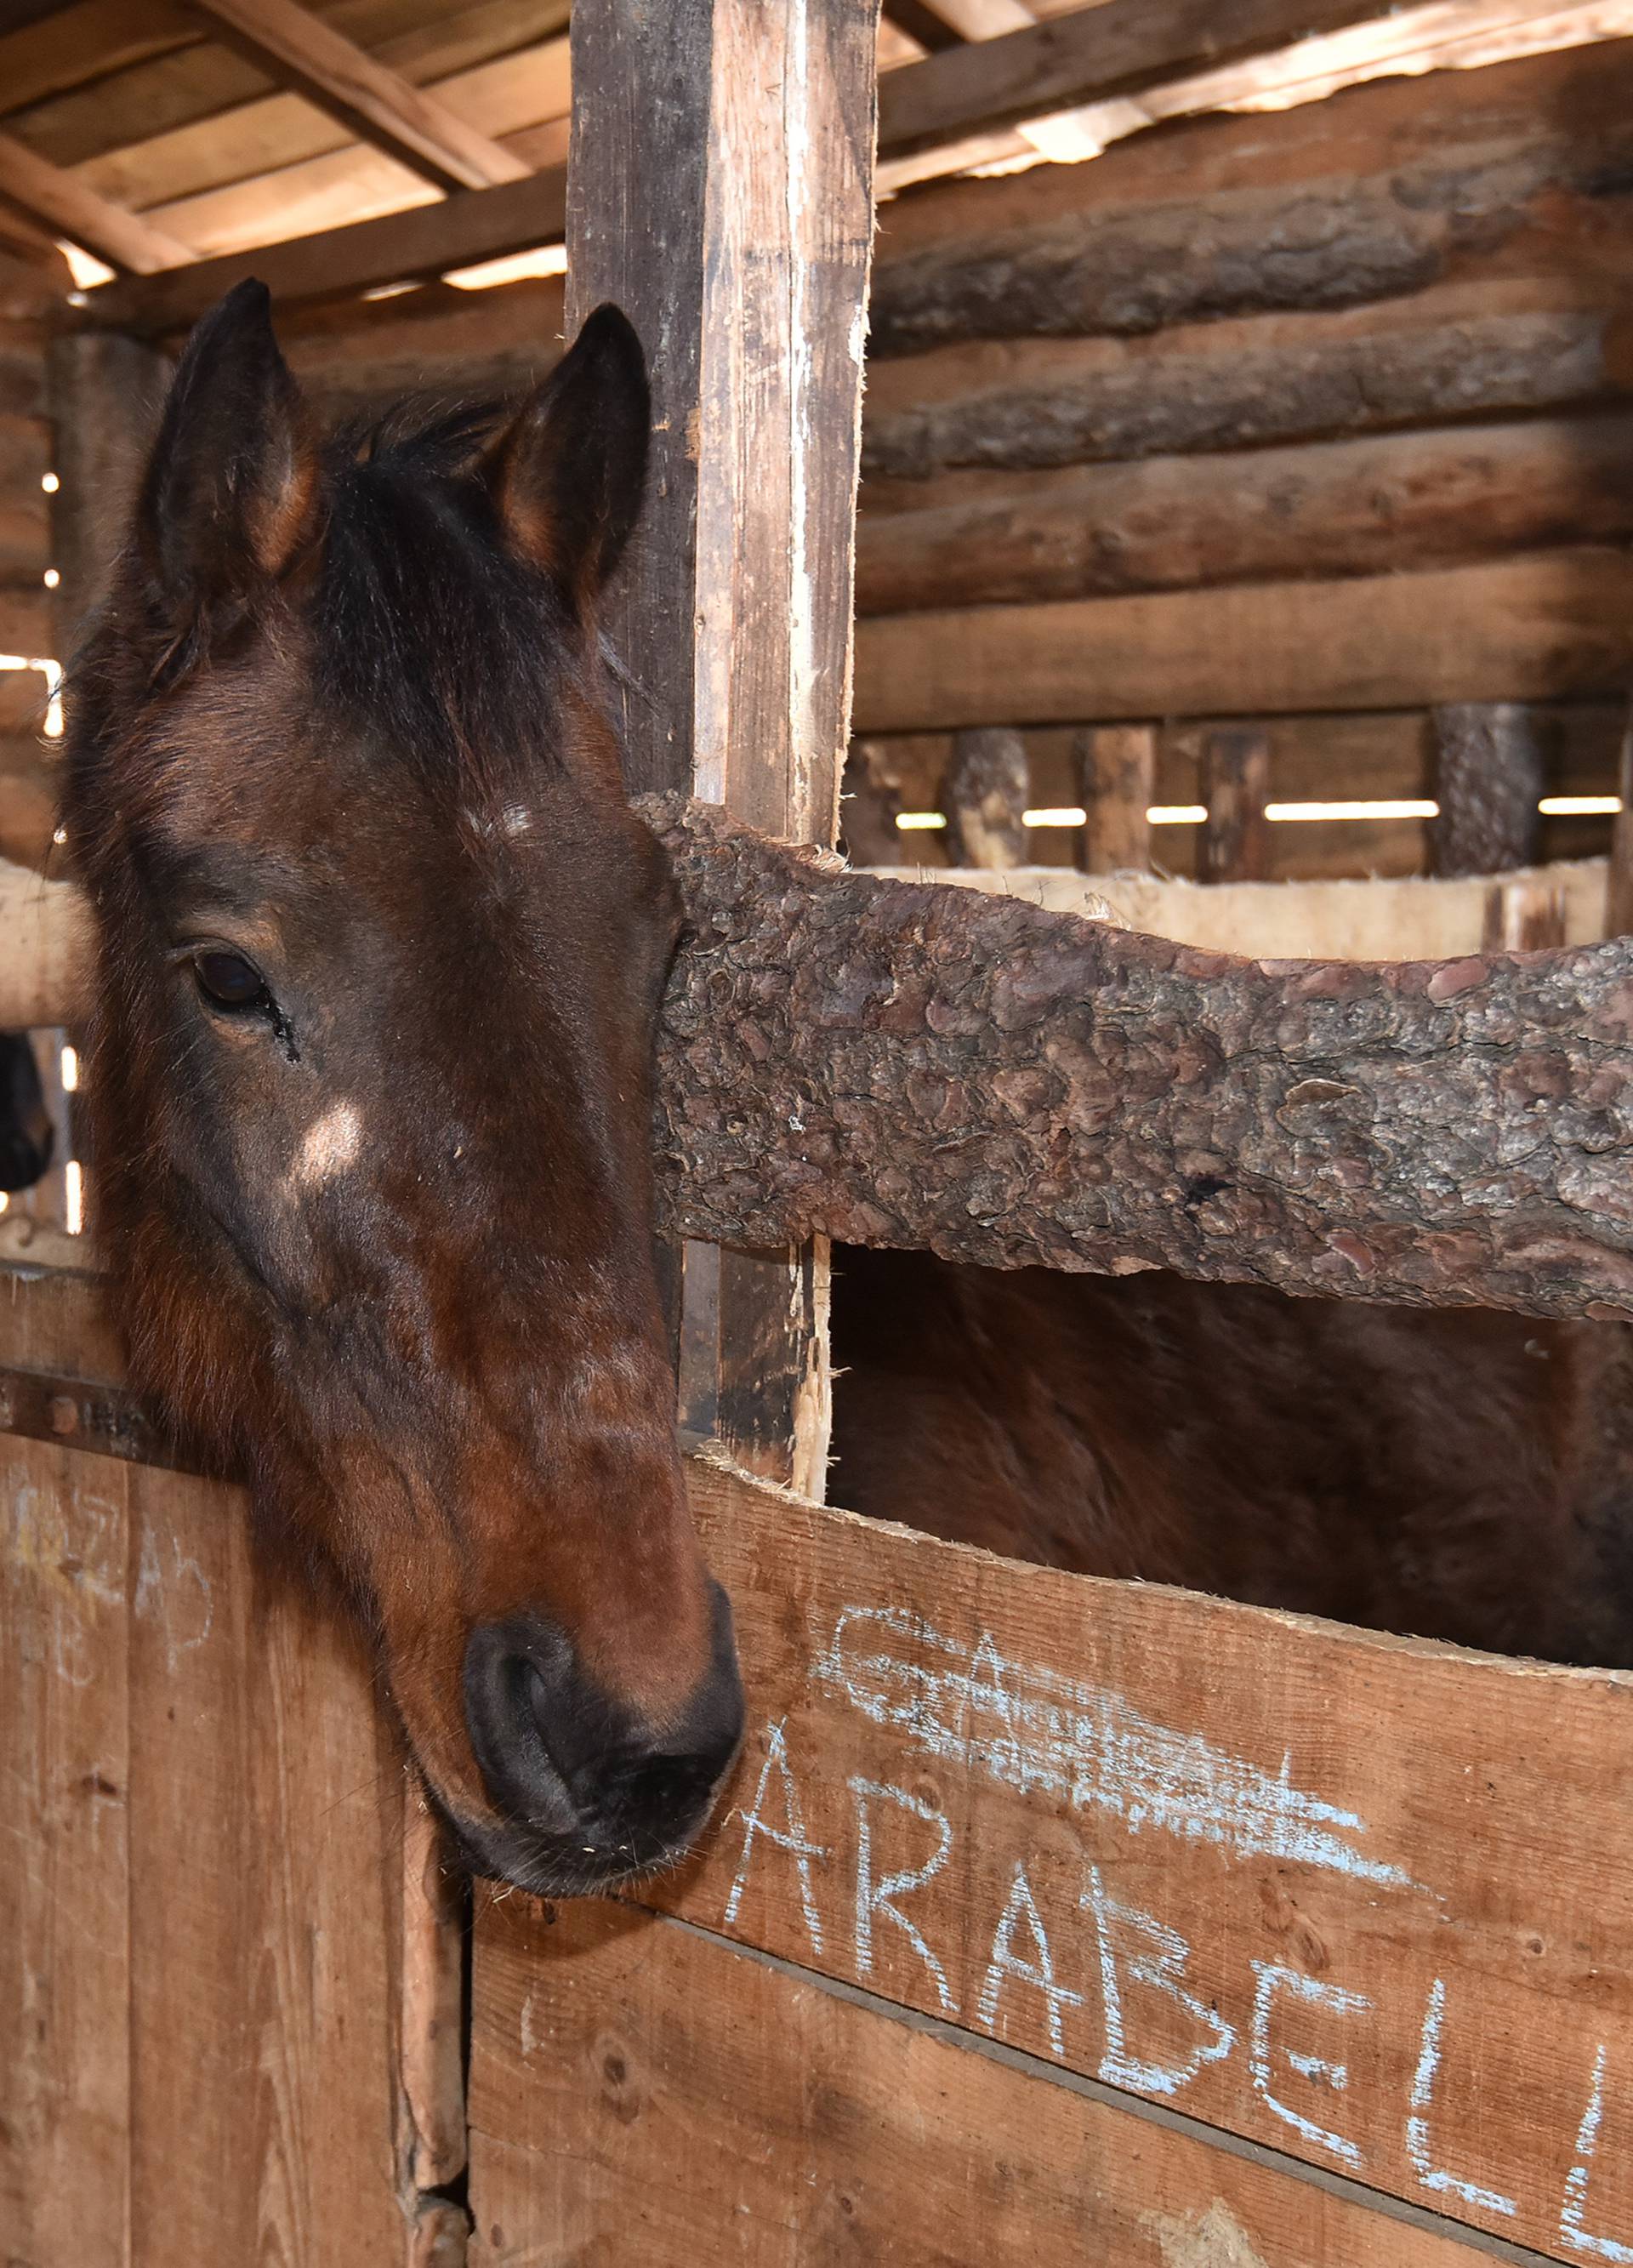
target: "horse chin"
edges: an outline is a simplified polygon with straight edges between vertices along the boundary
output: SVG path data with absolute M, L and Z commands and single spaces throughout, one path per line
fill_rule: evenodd
M 552 1899 L 611 1895 L 670 1870 L 687 1854 L 690 1841 L 645 1852 L 628 1845 L 603 1850 L 574 1843 L 570 1837 L 518 1823 L 466 1820 L 437 1803 L 459 1861 L 474 1878 L 514 1887 L 537 1896 Z

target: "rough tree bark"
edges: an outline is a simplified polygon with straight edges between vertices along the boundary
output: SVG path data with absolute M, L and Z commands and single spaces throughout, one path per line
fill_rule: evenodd
M 664 1011 L 655 1132 L 668 1223 L 686 1235 L 761 1246 L 810 1234 L 932 1249 L 957 1261 L 1117 1273 L 1163 1266 L 1198 1279 L 1260 1281 L 1297 1292 L 1633 1319 L 1633 940 L 1522 957 L 1382 966 L 1244 962 L 946 886 L 879 882 L 736 828 L 717 814 L 672 797 L 642 806 L 674 858 L 691 924 Z
M 1435 873 L 1446 877 L 1502 873 L 1535 863 L 1540 838 L 1539 802 L 1546 786 L 1547 762 L 1538 718 L 1526 703 L 1492 702 L 1443 704 L 1433 711 L 1435 795 L 1440 808 L 1431 833 Z

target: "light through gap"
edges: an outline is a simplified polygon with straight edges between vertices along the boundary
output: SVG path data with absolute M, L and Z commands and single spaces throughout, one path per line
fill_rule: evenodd
M 64 1169 L 64 1226 L 69 1234 L 80 1234 L 84 1230 L 84 1214 L 83 1171 L 78 1160 L 68 1160 Z
M 70 1044 L 62 1046 L 60 1056 L 60 1071 L 61 1082 L 64 1091 L 70 1093 L 77 1092 L 79 1085 L 79 1065 L 77 1049 Z

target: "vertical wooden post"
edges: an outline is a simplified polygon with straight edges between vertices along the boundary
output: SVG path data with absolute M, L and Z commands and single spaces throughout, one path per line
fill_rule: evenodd
M 1085 814 L 1079 863 L 1089 873 L 1146 872 L 1150 866 L 1150 828 L 1146 813 L 1155 800 L 1156 733 L 1149 724 L 1087 727 L 1075 736 L 1074 750 L 1081 800 Z
M 1264 816 L 1269 791 L 1269 740 L 1262 729 L 1243 727 L 1218 727 L 1207 732 L 1203 742 L 1202 789 L 1208 813 L 1199 846 L 1199 879 L 1211 882 L 1264 880 L 1269 872 L 1269 823 Z
M 647 512 L 606 627 L 624 675 L 620 688 L 631 790 L 685 789 L 784 839 L 832 843 L 849 714 L 862 357 L 873 222 L 876 0 L 577 0 L 571 28 L 574 107 L 568 208 L 570 324 L 607 298 L 621 304 L 645 341 L 654 378 L 654 451 Z M 826 1249 L 761 1256 L 688 1246 L 681 1267 L 680 1401 L 688 1427 L 720 1435 L 754 1469 L 820 1493 L 827 1448 Z
M 1618 791 L 1622 807 L 1615 820 L 1608 868 L 1605 932 L 1607 938 L 1633 933 L 1633 708 L 1629 709 L 1620 752 Z
M 1440 813 L 1432 828 L 1433 871 L 1443 877 L 1501 873 L 1535 863 L 1539 838 L 1538 805 L 1545 781 L 1544 750 L 1535 716 L 1524 703 L 1447 703 L 1432 711 L 1435 751 L 1434 793 Z
M 1548 949 L 1566 943 L 1565 895 L 1563 888 L 1530 877 L 1494 882 L 1486 893 L 1482 935 L 1482 951 L 1510 953 Z
M 55 467 L 58 481 L 51 516 L 54 563 L 60 577 L 55 593 L 57 655 L 65 665 L 70 659 L 86 616 L 106 593 L 109 572 L 128 530 L 132 506 L 160 413 L 172 368 L 166 356 L 144 342 L 114 333 L 67 334 L 53 341 L 48 356 L 48 401 L 55 426 Z
M 1027 863 L 1027 837 L 1022 817 L 1028 794 L 1029 765 L 1021 733 L 1007 728 L 975 728 L 956 733 L 944 792 L 950 833 L 954 839 L 956 864 L 990 870 L 1011 869 Z

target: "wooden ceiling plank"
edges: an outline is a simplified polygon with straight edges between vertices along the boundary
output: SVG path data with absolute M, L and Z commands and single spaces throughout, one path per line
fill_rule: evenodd
M 46 162 L 10 136 L 0 134 L 0 200 L 121 270 L 143 276 L 193 260 L 189 248 L 158 227 L 92 192 L 72 173 Z
M 88 320 L 156 336 L 183 330 L 236 283 L 252 276 L 264 282 L 276 301 L 347 297 L 388 282 L 422 280 L 452 269 L 564 239 L 567 170 L 563 166 L 494 188 L 460 193 L 444 201 L 278 244 L 202 261 L 163 276 L 101 284 L 87 296 Z
M 1391 11 L 1387 0 L 1235 0 L 1225 10 L 1213 0 L 1103 0 L 1103 4 L 991 40 L 948 48 L 886 76 L 879 94 L 879 155 L 893 158 L 1115 95 L 1125 95 L 1247 55 L 1287 48 L 1308 34 L 1333 32 Z
M 929 54 L 961 44 L 961 35 L 925 0 L 883 0 L 882 13 L 884 19 L 914 40 Z
M 525 179 L 526 168 L 512 153 L 459 116 L 431 92 L 416 88 L 294 0 L 189 0 L 217 34 L 357 135 L 444 190 L 476 189 Z

